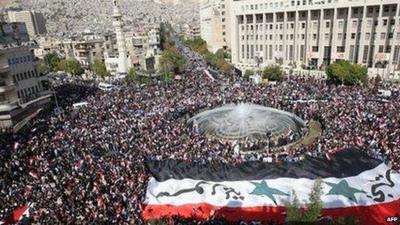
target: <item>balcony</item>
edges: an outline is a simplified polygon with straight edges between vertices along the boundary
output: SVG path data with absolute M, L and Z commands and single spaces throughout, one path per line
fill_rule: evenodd
M 21 104 L 19 105 L 23 108 L 27 107 L 29 105 L 39 101 L 43 100 L 47 98 L 50 98 L 54 93 L 54 92 L 50 90 L 46 90 L 39 93 L 36 93 L 29 96 L 21 99 Z
M 9 111 L 13 110 L 13 109 L 18 107 L 18 102 L 19 104 L 18 100 L 14 100 L 16 101 L 0 101 L 0 111 Z
M 10 71 L 10 68 L 8 64 L 4 64 L 6 65 L 0 65 L 0 73 L 6 73 Z
M 5 82 L 0 82 L 0 93 L 4 93 L 15 89 L 15 84 L 13 83 L 6 84 Z
M 41 75 L 43 76 L 38 76 L 37 79 L 37 81 L 41 82 L 42 81 L 48 81 L 49 79 L 49 77 L 45 75 Z

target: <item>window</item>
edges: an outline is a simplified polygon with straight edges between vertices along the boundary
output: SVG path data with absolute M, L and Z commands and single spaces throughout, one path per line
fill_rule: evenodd
M 318 46 L 312 46 L 312 51 L 314 52 L 318 52 L 319 50 Z
M 337 46 L 337 52 L 340 53 L 344 53 L 345 51 L 345 47 L 343 46 Z
M 370 33 L 366 33 L 365 38 L 365 40 L 370 40 Z
M 338 25 L 339 29 L 343 29 L 344 21 L 339 21 Z
M 384 47 L 385 46 L 381 45 L 379 47 L 379 53 L 383 53 L 384 49 Z
M 324 27 L 329 28 L 330 28 L 330 22 L 328 21 L 326 21 L 326 26 Z
M 381 33 L 380 38 L 382 40 L 384 40 L 386 36 L 386 33 Z
M 385 49 L 385 53 L 391 53 L 391 46 L 387 45 Z
M 356 37 L 356 33 L 352 33 L 351 35 L 351 39 L 355 39 Z
M 388 22 L 388 20 L 387 19 L 383 19 L 383 25 L 386 26 L 387 26 Z
M 358 22 L 355 20 L 353 20 L 352 23 L 352 27 L 355 28 L 357 27 Z
M 316 40 L 317 38 L 317 34 L 314 33 L 313 36 L 313 40 Z
M 343 34 L 342 33 L 338 33 L 338 40 L 342 40 L 343 36 Z

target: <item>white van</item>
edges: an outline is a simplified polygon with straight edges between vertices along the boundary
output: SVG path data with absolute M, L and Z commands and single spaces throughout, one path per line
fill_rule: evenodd
M 111 84 L 101 82 L 100 84 L 99 82 L 98 88 L 104 91 L 110 91 L 112 90 L 114 86 Z
M 379 89 L 378 92 L 378 96 L 383 97 L 391 97 L 392 94 L 390 90 L 385 90 Z
M 81 102 L 73 104 L 73 107 L 74 109 L 86 106 L 88 105 L 88 102 Z

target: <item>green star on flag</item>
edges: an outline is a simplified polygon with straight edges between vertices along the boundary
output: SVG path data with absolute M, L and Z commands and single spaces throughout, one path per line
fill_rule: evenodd
M 336 184 L 327 182 L 324 183 L 332 187 L 331 190 L 325 195 L 341 195 L 346 197 L 350 200 L 357 203 L 355 196 L 356 193 L 363 193 L 365 194 L 366 192 L 362 190 L 356 189 L 350 186 L 346 180 L 343 180 Z
M 255 184 L 255 189 L 249 194 L 261 196 L 266 196 L 270 198 L 275 204 L 275 205 L 277 204 L 274 195 L 278 195 L 289 196 L 289 194 L 283 192 L 277 189 L 269 187 L 267 183 L 264 180 L 260 182 L 262 183 L 251 182 L 254 186 Z

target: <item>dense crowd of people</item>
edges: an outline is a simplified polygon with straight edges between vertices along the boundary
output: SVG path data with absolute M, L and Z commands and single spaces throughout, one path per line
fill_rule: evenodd
M 274 84 L 256 85 L 233 76 L 223 79 L 212 80 L 202 72 L 207 67 L 200 57 L 183 46 L 178 49 L 188 58 L 188 65 L 181 79 L 170 82 L 152 82 L 145 85 L 130 85 L 122 84 L 110 91 L 99 91 L 94 81 L 73 80 L 59 81 L 56 87 L 58 99 L 63 112 L 58 115 L 49 109 L 42 112 L 25 131 L 15 134 L 2 134 L 0 141 L 0 208 L 0 221 L 18 206 L 31 204 L 30 224 L 143 224 L 141 217 L 141 204 L 144 198 L 148 176 L 143 164 L 145 160 L 175 159 L 202 162 L 213 162 L 238 163 L 249 160 L 260 160 L 269 162 L 301 160 L 305 155 L 321 155 L 355 147 L 365 150 L 375 157 L 388 162 L 397 170 L 400 166 L 400 97 L 396 91 L 388 98 L 378 97 L 373 89 L 359 87 L 327 85 L 324 81 L 308 78 L 293 78 Z M 284 148 L 283 152 L 243 154 L 235 154 L 232 145 L 225 141 L 210 139 L 200 134 L 187 124 L 187 119 L 205 109 L 216 107 L 226 103 L 234 103 L 245 102 L 263 105 L 292 112 L 306 121 L 316 120 L 322 124 L 323 132 L 311 145 Z M 89 104 L 75 109 L 71 104 L 85 100 Z

